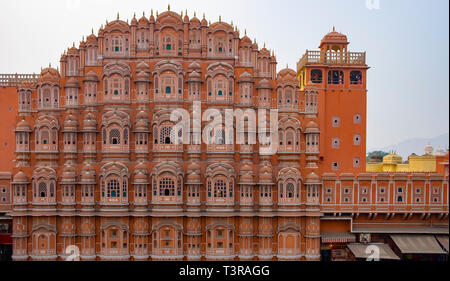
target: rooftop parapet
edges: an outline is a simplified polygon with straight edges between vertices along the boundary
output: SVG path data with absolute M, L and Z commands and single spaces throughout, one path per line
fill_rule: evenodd
M 366 52 L 338 52 L 330 50 L 328 51 L 323 50 L 315 51 L 307 50 L 306 52 L 297 64 L 297 71 L 299 71 L 309 64 L 335 65 L 357 65 L 366 66 Z

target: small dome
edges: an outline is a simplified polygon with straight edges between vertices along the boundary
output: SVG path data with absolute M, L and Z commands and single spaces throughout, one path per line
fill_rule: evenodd
M 28 183 L 28 178 L 24 172 L 20 171 L 14 176 L 13 181 L 13 183 L 17 184 L 22 183 Z
M 30 126 L 28 122 L 24 119 L 23 119 L 17 124 L 16 129 L 16 131 L 19 132 L 30 132 L 32 131 Z
M 149 20 L 145 17 L 145 14 L 143 14 L 143 16 L 139 19 L 138 24 L 141 26 L 145 26 L 149 24 Z
M 402 157 L 394 153 L 392 153 L 383 157 L 383 163 L 390 164 L 401 164 L 402 162 Z
M 146 73 L 150 72 L 150 68 L 148 64 L 143 61 L 139 62 L 136 66 L 136 71 L 137 73 L 142 72 L 146 72 Z
M 195 61 L 193 62 L 189 65 L 189 69 L 200 69 L 201 67 L 199 63 Z
M 249 174 L 245 174 L 240 177 L 240 182 L 243 183 L 253 183 L 253 176 Z
M 97 121 L 95 117 L 92 113 L 89 112 L 85 117 L 83 121 L 83 129 L 88 130 L 96 130 L 97 126 Z
M 84 81 L 98 82 L 99 80 L 98 76 L 97 75 L 94 71 L 90 70 L 85 76 Z
M 189 174 L 187 177 L 187 184 L 201 183 L 201 180 L 200 175 L 194 172 L 194 173 Z
M 74 46 L 72 46 L 72 47 L 68 49 L 67 55 L 74 55 L 74 56 L 78 55 L 78 49 Z
M 76 117 L 71 114 L 70 115 L 69 114 L 64 122 L 64 130 L 76 130 L 78 125 L 78 121 L 77 121 Z
M 319 126 L 316 122 L 312 121 L 310 121 L 306 126 L 305 134 L 306 133 L 318 133 L 319 131 Z
M 208 26 L 208 23 L 206 19 L 205 18 L 204 16 L 203 19 L 201 21 L 201 26 Z
M 241 169 L 241 172 L 253 172 L 253 170 L 251 166 L 247 163 L 246 162 L 243 166 L 242 164 L 240 171 Z
M 200 171 L 201 168 L 197 161 L 192 161 L 194 162 L 189 162 L 187 166 L 187 170 L 191 172 L 192 171 L 196 171 L 194 172 Z
M 148 113 L 146 113 L 146 112 L 142 110 L 140 111 L 136 114 L 136 119 L 144 119 L 148 120 Z
M 245 35 L 240 41 L 240 46 L 252 46 L 252 42 L 250 38 Z
M 66 82 L 65 87 L 68 88 L 80 88 L 80 86 L 77 79 L 73 77 L 72 77 Z
M 285 68 L 279 72 L 277 76 L 277 80 L 280 82 L 288 82 L 286 81 L 297 83 L 298 79 L 297 77 L 297 73 L 292 69 L 288 68 Z
M 96 45 L 97 43 L 97 37 L 93 34 L 92 34 L 88 36 L 86 40 L 86 43 L 89 45 Z
M 81 175 L 81 181 L 86 183 L 95 183 L 96 180 L 95 175 L 95 170 L 93 166 L 90 163 L 86 163 L 82 168 Z
M 201 76 L 198 72 L 194 71 L 192 72 L 188 75 L 189 80 L 190 79 L 201 79 Z
M 306 176 L 306 180 L 305 183 L 308 184 L 319 184 L 320 182 L 320 177 L 316 174 L 313 172 L 311 173 Z
M 134 179 L 136 183 L 147 183 L 148 179 L 147 175 L 140 171 L 137 173 L 136 174 Z
M 75 170 L 72 166 L 68 165 L 64 167 L 62 175 L 62 182 L 75 182 L 76 180 L 76 172 Z
M 259 179 L 260 182 L 263 183 L 272 183 L 272 173 L 262 173 L 264 174 L 260 174 Z
M 199 19 L 194 15 L 194 17 L 190 19 L 190 24 L 193 25 L 200 25 L 201 23 Z
M 272 86 L 269 80 L 265 79 L 263 79 L 259 81 L 257 85 L 257 89 L 272 89 Z
M 240 75 L 238 81 L 239 82 L 253 82 L 253 78 L 251 74 L 246 71 Z
M 42 84 L 43 83 L 48 83 L 59 84 L 60 80 L 60 75 L 58 71 L 55 69 L 50 67 L 42 70 L 40 75 L 38 79 L 38 83 Z
M 321 41 L 319 48 L 326 44 L 330 45 L 331 44 L 336 44 L 340 45 L 341 44 L 348 45 L 349 43 L 346 35 L 343 34 L 335 31 L 333 27 L 333 31 L 325 35 Z
M 137 165 L 135 166 L 135 170 L 136 172 L 140 171 L 143 172 L 148 173 L 147 165 L 146 165 L 144 161 L 139 161 Z
M 137 130 L 147 130 L 148 128 L 148 122 L 143 119 L 139 119 L 136 123 L 135 125 Z
M 146 72 L 142 71 L 138 73 L 136 77 L 136 80 L 134 81 L 149 81 L 149 76 Z

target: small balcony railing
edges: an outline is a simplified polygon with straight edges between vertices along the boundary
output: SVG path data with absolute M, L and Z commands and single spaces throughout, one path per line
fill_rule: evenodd
M 362 65 L 366 64 L 366 52 L 346 52 L 324 51 L 313 51 L 307 50 L 304 55 L 297 64 L 298 71 L 308 64 L 323 64 L 334 65 L 341 64 Z

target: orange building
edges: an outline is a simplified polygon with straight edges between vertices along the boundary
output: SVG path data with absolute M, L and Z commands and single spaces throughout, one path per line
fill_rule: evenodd
M 440 259 L 446 239 L 448 248 L 448 173 L 406 174 L 365 173 L 367 67 L 364 53 L 349 52 L 347 36 L 333 31 L 324 37 L 317 51 L 308 51 L 297 64 L 297 71 L 286 69 L 276 73 L 276 56 L 246 36 L 242 37 L 234 26 L 221 21 L 210 24 L 204 19 L 180 15 L 170 11 L 133 20 L 129 23 L 118 19 L 101 27 L 97 35 L 92 32 L 78 47 L 72 46 L 61 58 L 60 69 L 44 68 L 39 75 L 0 75 L 1 136 L 0 193 L 5 186 L 4 201 L 0 202 L 1 220 L 12 226 L 13 260 L 65 260 L 71 253 L 71 246 L 78 247 L 81 260 L 295 260 L 359 259 L 368 242 L 382 248 L 381 258 L 411 257 L 404 248 L 395 248 L 405 239 L 426 239 L 433 248 L 431 259 Z M 258 153 L 268 145 L 257 138 L 253 145 L 250 134 L 257 127 L 251 122 L 252 110 L 278 109 L 278 151 L 274 154 Z M 223 113 L 232 108 L 237 120 L 230 127 L 222 123 L 213 125 L 205 115 L 198 128 L 193 124 L 189 143 L 178 141 L 183 135 L 170 113 L 181 108 L 193 118 L 207 112 Z M 448 168 L 448 155 L 442 159 L 442 171 Z M 240 132 L 245 132 L 241 143 L 237 139 Z M 258 115 L 258 121 L 269 114 Z

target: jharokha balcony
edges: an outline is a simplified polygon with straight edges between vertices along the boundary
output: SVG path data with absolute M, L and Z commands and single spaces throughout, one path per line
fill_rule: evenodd
M 314 64 L 337 65 L 349 64 L 354 65 L 366 65 L 366 52 L 339 52 L 328 50 L 330 51 L 315 51 L 307 50 L 306 52 L 296 65 L 298 70 L 302 69 L 308 64 Z

